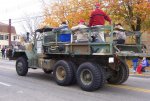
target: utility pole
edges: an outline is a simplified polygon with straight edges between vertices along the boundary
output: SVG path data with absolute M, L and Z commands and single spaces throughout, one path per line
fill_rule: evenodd
M 9 46 L 11 46 L 11 19 L 9 19 L 9 24 L 8 29 L 9 35 L 8 39 L 9 37 Z

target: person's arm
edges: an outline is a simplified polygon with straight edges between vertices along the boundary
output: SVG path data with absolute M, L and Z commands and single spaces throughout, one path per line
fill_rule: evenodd
M 93 26 L 92 25 L 93 20 L 91 16 L 90 18 L 89 27 Z
M 89 22 L 89 27 L 92 26 L 93 20 L 93 13 L 92 11 Z
M 109 16 L 104 12 L 103 11 L 104 15 L 104 19 L 107 20 L 111 25 L 111 20 Z
M 78 26 L 74 26 L 70 29 L 74 31 L 79 29 L 79 27 Z
M 147 65 L 147 61 L 146 60 L 142 60 L 142 67 L 146 67 Z

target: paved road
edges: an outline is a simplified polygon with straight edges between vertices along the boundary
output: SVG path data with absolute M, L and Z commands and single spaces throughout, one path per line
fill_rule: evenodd
M 128 81 L 124 83 L 125 84 L 119 86 L 111 85 L 107 85 L 103 88 L 97 91 L 93 92 L 87 92 L 83 91 L 76 85 L 74 85 L 66 87 L 58 86 L 54 81 L 51 75 L 44 74 L 42 70 L 34 70 L 30 69 L 28 74 L 26 77 L 22 77 L 17 75 L 15 69 L 15 65 L 14 61 L 2 60 L 0 60 L 0 101 L 149 101 L 150 99 L 150 78 L 130 77 L 129 77 Z

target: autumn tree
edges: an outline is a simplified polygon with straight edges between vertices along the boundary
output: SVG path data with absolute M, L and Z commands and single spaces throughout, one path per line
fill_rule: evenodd
M 21 23 L 22 27 L 24 31 L 25 32 L 26 32 L 24 36 L 23 36 L 25 39 L 26 41 L 28 37 L 29 39 L 27 40 L 32 40 L 35 34 L 35 30 L 39 28 L 42 23 L 41 24 L 42 20 L 42 16 L 31 16 L 26 14 L 25 13 L 23 18 L 22 16 L 23 21 Z
M 45 18 L 44 23 L 48 25 L 48 24 L 52 26 L 58 26 L 62 21 L 66 21 L 69 25 L 70 27 L 78 24 L 79 20 L 82 19 L 84 19 L 88 24 L 89 19 L 89 15 L 90 13 L 93 9 L 93 4 L 96 4 L 94 3 L 100 1 L 98 0 L 59 0 L 59 1 L 55 3 L 50 6 L 45 8 L 44 13 L 46 17 Z
M 150 11 L 149 13 L 150 9 L 150 3 L 146 0 L 107 0 L 108 3 L 109 1 L 109 6 L 110 12 L 112 16 L 110 17 L 112 18 L 114 22 L 122 22 L 127 25 L 129 25 L 128 28 L 134 31 L 140 31 L 150 27 L 147 23 L 148 21 L 149 23 Z
M 150 27 L 150 4 L 147 0 L 59 0 L 53 4 L 47 6 L 45 10 L 44 11 L 45 17 L 44 24 L 53 26 L 57 26 L 63 21 L 69 22 L 68 23 L 70 27 L 76 25 L 80 19 L 84 19 L 88 24 L 89 19 L 89 15 L 90 13 L 93 9 L 95 2 L 100 2 L 101 6 L 101 7 L 106 13 L 110 15 L 113 22 L 116 23 L 121 22 L 126 28 L 127 29 L 134 31 L 141 31 L 148 30 Z

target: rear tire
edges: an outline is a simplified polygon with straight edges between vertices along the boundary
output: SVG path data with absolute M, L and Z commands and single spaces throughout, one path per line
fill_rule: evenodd
M 128 79 L 129 75 L 129 71 L 128 66 L 124 63 L 126 62 L 120 61 L 119 65 L 118 63 L 118 68 L 119 70 L 118 71 L 114 70 L 112 70 L 113 73 L 111 77 L 107 79 L 108 83 L 113 84 L 122 84 L 123 83 Z
M 53 72 L 54 78 L 57 84 L 63 86 L 65 86 L 70 85 L 73 79 L 74 72 L 73 71 L 72 67 L 67 61 L 63 60 L 58 60 L 60 61 L 56 62 L 55 66 L 54 64 L 54 68 Z
M 100 69 L 94 64 L 90 62 L 86 62 L 82 64 L 81 64 L 78 69 L 77 72 L 76 76 L 77 78 L 77 82 L 79 86 L 80 86 L 82 90 L 88 91 L 92 91 L 96 90 L 100 88 L 102 84 L 102 77 Z
M 76 76 L 77 68 L 75 63 L 71 61 L 68 61 L 68 62 L 71 67 L 73 71 L 73 77 L 71 83 L 71 84 L 75 84 L 76 82 Z
M 28 66 L 27 59 L 25 57 L 21 57 L 17 59 L 16 64 L 16 70 L 17 74 L 21 76 L 25 76 L 27 74 L 28 70 Z
M 105 85 L 106 81 L 106 72 L 104 68 L 104 67 L 98 64 L 97 65 L 100 70 L 101 78 L 101 83 L 100 88 L 101 88 Z

